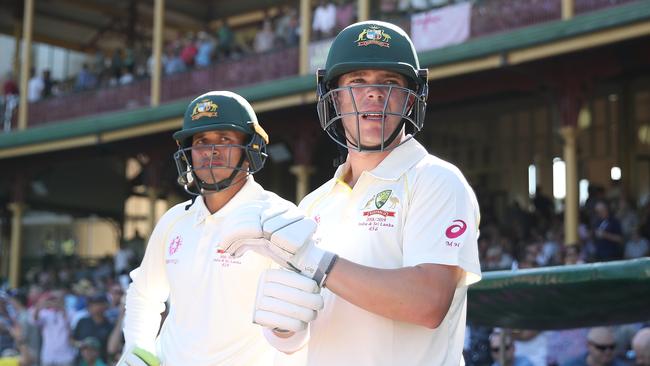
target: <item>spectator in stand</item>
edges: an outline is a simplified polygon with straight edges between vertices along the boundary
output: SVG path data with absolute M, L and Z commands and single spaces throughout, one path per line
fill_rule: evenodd
M 8 301 L 8 298 L 4 292 L 0 296 L 0 353 L 8 349 L 16 349 L 17 344 L 14 339 L 14 329 L 16 325 L 15 320 L 11 313 L 10 305 Z
M 103 360 L 107 360 L 107 342 L 114 325 L 106 318 L 105 313 L 108 307 L 108 301 L 105 295 L 97 294 L 88 299 L 89 304 L 88 305 L 89 316 L 81 319 L 77 324 L 74 330 L 73 337 L 76 341 L 81 341 L 88 337 L 95 337 L 101 343 L 100 354 L 100 358 Z
M 15 96 L 19 95 L 19 90 L 18 86 L 15 81 L 12 72 L 7 72 L 6 77 L 6 79 L 3 84 L 3 94 L 6 100 L 9 96 Z
M 121 75 L 118 81 L 119 85 L 127 85 L 133 82 L 134 81 L 134 77 L 130 69 L 126 67 L 125 66 L 122 70 Z
M 598 219 L 594 227 L 595 261 L 606 261 L 622 259 L 624 250 L 624 244 L 622 234 L 621 226 L 619 222 L 615 217 L 611 216 L 607 205 L 603 200 L 595 204 L 595 212 Z
M 42 78 L 43 82 L 42 98 L 48 98 L 54 95 L 54 91 L 55 83 L 52 79 L 51 75 L 51 71 L 48 69 L 44 69 Z
M 105 366 L 108 364 L 99 358 L 101 345 L 99 341 L 93 337 L 88 337 L 79 343 L 79 348 L 81 359 L 77 366 Z
M 512 257 L 508 254 L 503 252 L 503 247 L 498 245 L 493 245 L 488 248 L 486 254 L 485 261 L 482 263 L 486 271 L 510 269 L 512 264 Z
M 586 338 L 587 344 L 587 353 L 564 363 L 560 366 L 626 366 L 625 362 L 614 357 L 616 345 L 613 330 L 606 327 L 595 327 L 590 330 Z
M 180 54 L 180 58 L 188 69 L 193 68 L 195 64 L 195 58 L 198 52 L 194 38 L 193 33 L 189 33 L 186 37 L 183 42 L 183 47 Z
M 635 356 L 635 365 L 640 366 L 650 366 L 650 328 L 642 328 L 637 332 L 633 338 L 631 343 Z
M 545 366 L 548 355 L 548 331 L 522 330 L 513 330 L 513 336 L 515 348 L 515 357 L 520 356 L 526 357 L 535 366 Z
M 289 47 L 296 46 L 299 41 L 299 31 L 298 29 L 299 25 L 297 13 L 297 9 L 290 7 L 284 7 L 282 16 L 276 21 L 276 39 L 281 47 Z
M 272 50 L 275 40 L 275 34 L 273 33 L 271 21 L 267 19 L 263 23 L 262 30 L 257 33 L 255 37 L 254 44 L 254 51 L 257 53 L 264 53 Z
M 180 53 L 178 49 L 172 48 L 168 49 L 167 61 L 165 65 L 165 75 L 171 75 L 182 72 L 186 71 L 186 65 L 180 57 Z
M 490 351 L 493 361 L 492 366 L 534 366 L 530 360 L 524 356 L 515 356 L 515 345 L 511 336 L 507 334 L 504 334 L 502 330 L 495 330 L 490 336 L 489 340 L 490 344 Z M 501 347 L 503 347 L 503 363 L 500 363 Z
M 116 84 L 120 77 L 123 65 L 123 58 L 122 49 L 118 48 L 118 49 L 114 50 L 110 65 L 110 79 L 116 81 L 112 84 Z
M 624 252 L 624 258 L 629 259 L 638 258 L 650 255 L 650 245 L 648 240 L 640 235 L 640 231 L 637 229 L 635 229 L 632 234 L 631 238 L 626 242 Z
M 36 306 L 34 314 L 35 320 L 40 328 L 42 341 L 41 354 L 41 366 L 73 366 L 76 354 L 76 350 L 70 342 L 70 329 L 68 319 L 63 306 L 63 293 L 60 291 L 52 291 L 43 295 Z
M 124 295 L 124 291 L 121 286 L 117 283 L 113 283 L 110 287 L 108 293 L 109 306 L 105 313 L 105 315 L 111 323 L 115 324 L 123 307 L 122 302 Z
M 206 67 L 210 65 L 212 60 L 214 49 L 215 47 L 214 42 L 210 36 L 206 32 L 202 31 L 198 33 L 198 39 L 197 43 L 198 45 L 195 60 L 197 67 Z
M 621 195 L 618 200 L 615 215 L 621 224 L 621 228 L 623 236 L 625 240 L 629 239 L 633 236 L 635 231 L 639 225 L 639 218 L 633 206 L 628 199 Z
M 224 22 L 219 29 L 217 33 L 218 44 L 217 49 L 217 54 L 223 58 L 230 57 L 232 50 L 234 46 L 234 36 L 232 31 L 228 25 L 227 20 L 224 19 Z
M 535 196 L 533 199 L 533 204 L 535 208 L 535 212 L 538 220 L 539 220 L 537 227 L 544 232 L 547 228 L 553 215 L 554 209 L 554 205 L 552 199 L 545 195 L 543 191 L 541 186 L 537 185 L 536 190 Z
M 586 353 L 587 351 L 587 347 L 584 341 L 586 338 L 590 328 L 578 328 L 574 329 L 570 329 L 557 331 L 547 331 L 547 364 L 551 366 L 556 366 L 561 365 Z
M 96 79 L 94 75 L 90 72 L 88 64 L 84 63 L 82 66 L 82 68 L 77 76 L 75 87 L 75 91 L 79 91 L 91 89 L 95 87 Z
M 30 78 L 28 82 L 28 93 L 27 97 L 29 102 L 35 102 L 41 99 L 43 94 L 44 84 L 42 77 L 38 76 L 37 75 L 35 70 L 33 66 L 30 70 Z
M 37 366 L 40 349 L 40 331 L 33 320 L 33 312 L 26 307 L 27 301 L 26 295 L 22 292 L 17 292 L 14 296 L 8 297 L 9 304 L 13 307 L 15 326 L 14 331 L 14 340 L 16 344 L 16 348 L 23 357 L 22 366 Z
M 356 2 L 349 0 L 339 0 L 338 5 L 336 9 L 336 30 L 337 32 L 341 30 L 351 24 L 355 22 L 356 18 Z
M 321 39 L 331 37 L 333 34 L 334 29 L 336 25 L 336 8 L 333 3 L 329 3 L 324 0 L 320 0 L 319 4 L 315 9 L 313 17 L 312 30 L 316 39 Z
M 564 265 L 583 264 L 584 260 L 581 253 L 579 244 L 572 244 L 563 246 L 563 251 L 562 256 Z

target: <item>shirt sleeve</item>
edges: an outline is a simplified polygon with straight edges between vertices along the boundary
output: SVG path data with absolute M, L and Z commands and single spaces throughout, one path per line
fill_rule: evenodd
M 132 271 L 130 275 L 133 281 L 127 291 L 125 309 L 124 329 L 125 345 L 123 349 L 127 350 L 134 346 L 137 346 L 155 354 L 155 340 L 159 330 L 161 319 L 161 314 L 165 309 L 165 302 L 169 295 L 169 286 L 164 259 L 164 237 L 168 228 L 165 220 L 161 220 L 155 228 L 149 240 L 144 257 L 140 266 Z
M 478 227 L 480 218 L 477 201 L 474 192 L 460 173 L 452 170 L 444 170 L 437 174 L 422 174 L 413 186 L 404 227 L 403 256 L 404 266 L 411 266 L 419 264 L 428 263 L 458 266 L 465 270 L 465 276 L 458 286 L 469 285 L 480 280 L 481 274 L 478 253 L 477 239 L 479 234 Z

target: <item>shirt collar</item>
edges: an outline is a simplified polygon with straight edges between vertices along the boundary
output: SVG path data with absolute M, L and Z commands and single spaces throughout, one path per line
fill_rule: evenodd
M 405 142 L 394 149 L 383 159 L 379 165 L 372 170 L 364 172 L 363 174 L 369 174 L 377 178 L 387 180 L 397 180 L 409 169 L 419 161 L 429 154 L 427 151 L 416 139 L 409 135 L 409 139 Z M 349 163 L 347 162 L 338 168 L 334 176 L 336 183 L 341 183 L 345 184 L 344 178 L 349 169 Z
M 223 207 L 213 214 L 210 213 L 204 202 L 203 196 L 198 196 L 192 206 L 195 211 L 195 218 L 194 222 L 195 226 L 200 225 L 207 217 L 211 216 L 214 218 L 220 218 L 225 216 L 230 212 L 248 202 L 258 199 L 263 199 L 262 195 L 263 191 L 262 187 L 255 181 L 252 175 L 248 175 L 246 182 L 242 187 Z
M 429 154 L 426 150 L 416 139 L 409 135 L 407 136 L 408 140 L 391 151 L 387 157 L 376 167 L 367 173 L 377 178 L 388 180 L 397 180 L 404 174 L 414 165 Z

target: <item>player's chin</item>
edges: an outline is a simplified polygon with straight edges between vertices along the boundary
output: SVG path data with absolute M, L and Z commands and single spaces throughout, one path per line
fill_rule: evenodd
M 213 184 L 223 180 L 227 178 L 233 173 L 233 169 L 230 168 L 220 167 L 218 168 L 211 168 L 213 169 L 206 168 L 200 169 L 196 171 L 197 176 L 204 182 L 209 184 Z

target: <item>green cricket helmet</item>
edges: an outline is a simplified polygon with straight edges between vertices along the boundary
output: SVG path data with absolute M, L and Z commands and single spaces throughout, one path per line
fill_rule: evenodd
M 262 169 L 267 158 L 266 147 L 269 141 L 268 136 L 258 122 L 257 117 L 250 104 L 242 97 L 235 93 L 227 91 L 211 91 L 196 98 L 189 104 L 185 112 L 182 129 L 172 134 L 179 148 L 174 156 L 179 176 L 178 182 L 183 186 L 187 192 L 196 195 L 205 193 L 221 191 L 231 186 L 238 172 L 243 171 L 246 175 L 255 173 Z M 199 133 L 210 131 L 221 131 L 223 130 L 237 131 L 243 133 L 246 137 L 242 145 L 231 144 L 225 145 L 210 145 L 200 147 L 210 149 L 213 157 L 217 148 L 224 149 L 230 153 L 233 149 L 239 149 L 243 152 L 236 166 L 223 166 L 219 168 L 234 170 L 228 178 L 218 181 L 212 172 L 213 168 L 196 168 L 192 162 L 193 136 Z M 206 181 L 199 178 L 196 173 L 196 169 L 206 169 L 211 171 L 212 181 Z M 246 167 L 244 161 L 249 161 Z M 208 167 L 212 167 L 211 161 Z
M 428 91 L 428 69 L 420 69 L 418 57 L 413 44 L 408 35 L 396 25 L 379 21 L 366 21 L 350 25 L 340 32 L 333 42 L 329 51 L 325 67 L 317 71 L 318 114 L 321 126 L 336 143 L 346 150 L 351 147 L 359 151 L 385 151 L 394 148 L 389 146 L 406 125 L 406 132 L 414 135 L 423 127 Z M 373 113 L 381 116 L 384 123 L 387 116 L 401 117 L 402 121 L 394 131 L 387 131 L 382 142 L 375 146 L 365 146 L 361 144 L 361 136 L 346 136 L 342 123 L 342 117 L 351 115 L 360 123 L 365 111 L 358 111 L 355 102 L 354 111 L 341 111 L 337 102 L 340 93 L 352 95 L 365 85 L 350 87 L 339 87 L 338 80 L 344 74 L 355 71 L 368 69 L 391 71 L 404 76 L 408 83 L 408 88 L 391 85 L 382 85 L 386 94 L 384 108 L 380 113 Z M 399 97 L 404 100 L 401 110 L 388 110 L 388 100 L 392 97 Z

